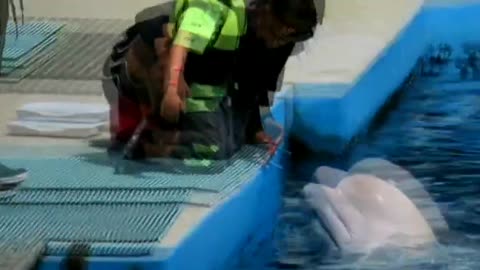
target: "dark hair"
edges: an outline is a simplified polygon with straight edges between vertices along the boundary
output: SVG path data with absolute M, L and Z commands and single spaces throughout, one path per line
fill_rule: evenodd
M 304 33 L 312 32 L 318 23 L 317 13 L 315 5 L 313 0 L 267 0 L 275 16 L 286 25 L 293 28 L 297 30 L 297 32 Z

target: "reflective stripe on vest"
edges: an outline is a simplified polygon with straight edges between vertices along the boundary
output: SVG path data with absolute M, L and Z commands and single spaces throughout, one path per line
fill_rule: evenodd
M 224 86 L 200 85 L 202 84 L 193 83 L 190 87 L 191 96 L 186 100 L 186 113 L 203 112 L 213 112 L 217 110 L 221 101 L 226 95 L 226 87 Z
M 218 49 L 227 50 L 234 50 L 238 48 L 240 37 L 246 33 L 246 11 L 245 0 L 231 0 L 231 5 L 228 9 L 228 13 L 226 19 L 213 47 Z

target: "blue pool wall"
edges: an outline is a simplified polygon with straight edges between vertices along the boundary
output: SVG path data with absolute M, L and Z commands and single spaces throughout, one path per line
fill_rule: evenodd
M 350 85 L 320 85 L 316 87 L 337 89 L 338 95 L 333 95 L 327 92 L 327 96 L 312 95 L 315 91 L 315 85 L 309 84 L 295 84 L 289 91 L 294 91 L 294 110 L 295 115 L 291 133 L 315 152 L 328 152 L 334 154 L 339 154 L 345 149 L 355 136 L 360 135 L 367 127 L 377 112 L 407 77 L 415 65 L 419 56 L 421 56 L 428 41 L 428 37 L 424 34 L 426 29 L 426 14 L 420 11 L 415 17 L 398 35 L 396 40 L 379 55 L 375 63 L 358 80 Z
M 470 40 L 480 40 L 480 25 L 478 21 L 480 14 L 480 1 L 470 1 L 450 2 L 433 0 L 427 2 L 414 19 L 398 35 L 395 41 L 379 56 L 377 60 L 359 80 L 350 84 L 337 85 L 313 84 L 296 84 L 287 89 L 294 100 L 294 118 L 290 133 L 297 138 L 315 152 L 326 152 L 334 154 L 341 154 L 355 138 L 367 130 L 370 123 L 378 111 L 395 92 L 407 77 L 426 48 L 432 41 L 457 39 Z M 314 94 L 316 89 L 325 94 Z M 328 87 L 332 91 L 325 91 Z
M 478 18 L 480 18 L 480 1 L 476 0 L 457 0 L 445 1 L 431 0 L 426 3 L 425 13 L 427 20 L 426 27 L 430 39 L 434 41 L 453 41 L 457 40 L 466 41 L 480 41 L 480 25 L 478 22 Z

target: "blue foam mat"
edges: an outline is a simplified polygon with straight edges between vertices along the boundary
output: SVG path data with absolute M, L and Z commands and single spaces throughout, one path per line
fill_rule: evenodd
M 24 24 L 18 24 L 18 35 L 26 35 L 38 33 L 45 34 L 50 34 L 55 32 L 61 29 L 64 25 L 64 23 L 59 22 L 45 21 L 31 21 Z M 8 22 L 6 34 L 16 34 L 17 30 L 14 22 L 10 21 Z
M 11 167 L 23 167 L 29 170 L 29 179 L 21 186 L 25 188 L 46 189 L 127 189 L 157 189 L 166 188 L 193 189 L 216 192 L 224 191 L 253 177 L 260 166 L 258 158 L 265 151 L 252 147 L 247 147 L 232 160 L 232 163 L 223 170 L 218 170 L 214 167 L 203 172 L 184 170 L 172 171 L 177 163 L 167 163 L 163 164 L 154 162 L 148 163 L 124 162 L 122 166 L 128 168 L 129 172 L 124 174 L 115 174 L 114 161 L 105 153 L 67 158 L 35 159 L 22 158 L 18 159 L 8 159 L 0 158 L 0 162 Z M 173 169 L 169 172 L 164 172 L 168 169 Z
M 81 205 L 59 205 L 0 205 L 2 216 L 0 220 L 0 240 L 13 239 L 41 238 L 45 241 L 99 243 L 109 243 L 119 245 L 126 243 L 153 243 L 159 241 L 165 234 L 176 219 L 181 206 L 177 204 L 153 204 L 91 205 L 87 206 Z
M 0 158 L 0 162 L 11 167 L 20 167 L 28 169 L 30 175 L 17 191 L 15 196 L 5 199 L 0 199 L 0 242 L 22 239 L 39 239 L 47 244 L 47 255 L 62 256 L 69 252 L 72 243 L 80 242 L 90 244 L 90 256 L 146 256 L 153 253 L 158 254 L 160 241 L 172 226 L 183 207 L 192 203 L 201 207 L 216 202 L 229 195 L 237 187 L 255 178 L 261 165 L 257 156 L 266 152 L 262 149 L 253 147 L 246 147 L 221 171 L 206 174 L 172 172 L 168 173 L 159 171 L 157 164 L 147 164 L 135 163 L 137 172 L 130 174 L 114 174 L 109 156 L 102 152 L 89 156 L 78 156 L 50 158 Z M 198 190 L 216 195 L 213 200 L 195 199 Z
M 2 63 L 2 73 L 8 74 L 15 70 L 16 69 L 23 66 L 28 62 L 35 56 L 47 48 L 51 45 L 57 40 L 56 36 L 51 36 L 44 41 L 36 47 L 25 54 L 24 56 L 17 59 L 5 59 Z
M 42 190 L 21 188 L 14 196 L 0 200 L 0 205 L 4 204 L 15 205 L 54 205 L 58 204 L 67 205 L 89 205 L 106 204 L 110 205 L 121 204 L 150 204 L 173 203 L 189 203 L 188 197 L 191 191 L 184 189 L 176 189 L 172 190 L 166 189 L 114 189 L 95 189 L 73 190 Z
M 18 26 L 18 37 L 13 23 L 10 21 L 7 27 L 6 42 L 4 50 L 3 59 L 8 61 L 17 60 L 21 57 L 25 56 L 26 54 L 47 40 L 62 28 L 64 24 L 51 22 L 31 22 Z

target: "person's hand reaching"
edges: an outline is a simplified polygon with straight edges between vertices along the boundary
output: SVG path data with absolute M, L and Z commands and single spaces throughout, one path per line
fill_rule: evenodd
M 258 131 L 255 135 L 255 142 L 258 144 L 263 144 L 267 146 L 268 147 L 268 151 L 270 155 L 273 155 L 276 151 L 278 147 L 278 142 L 277 142 L 271 137 L 266 134 L 265 131 L 261 130 L 263 131 Z
M 160 111 L 160 115 L 166 120 L 173 123 L 178 122 L 179 116 L 182 111 L 184 111 L 185 107 L 184 99 L 180 98 L 177 87 L 169 87 L 163 97 L 161 104 Z
M 162 101 L 160 109 L 160 113 L 163 118 L 168 121 L 174 123 L 178 121 L 180 115 L 186 108 L 186 100 L 190 93 L 189 87 L 185 81 L 183 74 L 180 70 L 172 70 L 168 75 L 169 80 L 166 80 L 165 91 Z
M 265 162 L 269 162 L 274 155 L 281 144 L 284 137 L 284 130 L 282 126 L 277 122 L 270 116 L 264 118 L 263 123 L 263 127 L 262 129 L 258 130 L 255 134 L 255 138 L 258 143 L 262 143 L 267 145 L 268 152 L 269 156 Z M 267 134 L 264 129 L 267 128 L 272 135 Z

